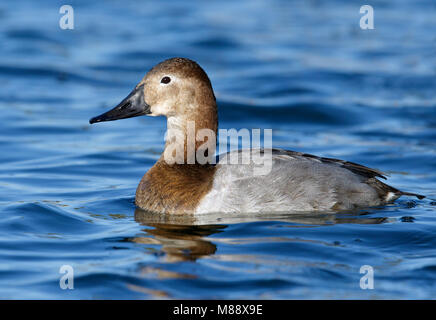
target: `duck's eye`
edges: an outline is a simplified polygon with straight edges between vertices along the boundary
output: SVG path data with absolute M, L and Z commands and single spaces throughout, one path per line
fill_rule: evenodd
M 166 76 L 161 79 L 161 83 L 167 84 L 171 81 L 170 77 Z

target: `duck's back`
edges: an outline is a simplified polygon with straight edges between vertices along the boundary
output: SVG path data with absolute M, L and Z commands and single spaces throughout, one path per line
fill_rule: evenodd
M 195 213 L 220 212 L 244 212 L 249 213 L 274 212 L 331 211 L 343 210 L 380 205 L 394 201 L 404 193 L 379 181 L 376 177 L 385 178 L 381 172 L 355 163 L 329 158 L 324 158 L 297 152 L 277 149 L 261 150 L 261 156 L 270 157 L 271 162 L 265 165 L 257 164 L 252 160 L 242 165 L 244 159 L 253 159 L 253 155 L 259 156 L 259 149 L 233 151 L 221 157 L 216 169 L 212 188 L 199 204 Z M 235 158 L 239 161 L 235 165 Z

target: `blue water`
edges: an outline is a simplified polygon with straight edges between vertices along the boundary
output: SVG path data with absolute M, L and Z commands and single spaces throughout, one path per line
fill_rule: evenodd
M 82 1 L 67 1 L 75 10 L 75 30 L 61 30 L 59 24 L 61 1 L 0 1 L 0 299 L 67 299 L 256 298 L 264 299 L 315 298 L 435 299 L 436 291 L 436 4 L 433 0 L 407 1 L 371 1 L 375 11 L 375 30 L 359 29 L 361 1 L 161 1 Z M 425 200 L 402 198 L 393 205 L 339 214 L 271 215 L 260 217 L 205 217 L 200 220 L 157 217 L 134 209 L 134 192 L 139 181 L 163 150 L 164 119 L 142 117 L 90 126 L 87 120 L 117 104 L 155 63 L 177 55 L 197 60 L 211 77 L 218 102 L 221 128 L 272 128 L 274 146 L 357 162 L 390 173 L 388 182 L 397 188 L 427 195 Z M 71 265 L 74 270 L 74 290 L 62 290 L 59 285 L 61 265 Z M 359 269 L 366 264 L 374 269 L 374 289 L 361 290 Z

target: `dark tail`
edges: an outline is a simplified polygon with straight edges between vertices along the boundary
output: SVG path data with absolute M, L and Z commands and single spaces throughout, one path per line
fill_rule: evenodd
M 400 191 L 398 189 L 398 193 L 399 195 L 412 196 L 416 197 L 420 200 L 425 198 L 425 196 L 413 193 L 406 192 Z
M 401 191 L 391 186 L 384 183 L 377 179 L 373 178 L 367 180 L 367 183 L 372 186 L 376 190 L 380 197 L 380 198 L 389 203 L 393 202 L 394 201 L 400 197 L 404 195 L 407 196 L 412 196 L 417 198 L 421 200 L 425 198 L 425 196 L 418 194 L 406 192 Z

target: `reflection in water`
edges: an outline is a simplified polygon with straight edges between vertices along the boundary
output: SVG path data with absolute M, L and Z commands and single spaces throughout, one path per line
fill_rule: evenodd
M 153 229 L 147 229 L 143 230 L 152 237 L 136 237 L 130 240 L 137 243 L 158 244 L 162 245 L 161 250 L 166 254 L 165 259 L 170 262 L 185 261 L 194 261 L 199 258 L 216 253 L 216 245 L 204 238 L 210 235 L 214 234 L 227 227 L 226 225 L 211 224 L 201 225 L 195 225 L 192 217 L 175 217 L 158 215 L 144 211 L 140 209 L 135 209 L 135 220 L 139 223 L 146 226 L 153 227 Z
M 367 217 L 365 212 L 347 214 L 343 213 L 339 214 L 330 213 L 326 214 L 298 214 L 250 215 L 227 215 L 224 217 L 219 214 L 195 216 L 176 216 L 155 214 L 136 208 L 134 217 L 136 221 L 142 225 L 153 228 L 144 230 L 148 236 L 131 238 L 130 241 L 147 244 L 157 244 L 162 246 L 161 249 L 165 254 L 165 260 L 169 262 L 188 261 L 195 261 L 196 259 L 215 254 L 218 246 L 207 239 L 208 236 L 221 232 L 230 224 L 263 221 L 281 221 L 290 223 L 289 227 L 299 228 L 304 227 L 317 227 L 330 225 L 347 223 L 354 224 L 377 224 L 388 222 L 387 218 Z M 216 243 L 232 241 L 231 239 L 216 239 Z M 244 239 L 234 239 L 235 242 L 240 242 Z M 293 241 L 293 240 L 287 237 L 287 241 Z M 264 241 L 269 240 L 265 238 Z

